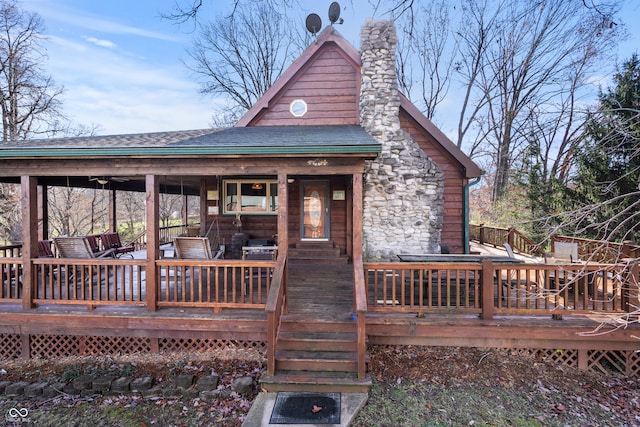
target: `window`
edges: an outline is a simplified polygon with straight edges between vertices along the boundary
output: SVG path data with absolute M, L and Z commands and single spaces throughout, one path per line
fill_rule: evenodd
M 237 180 L 235 181 L 224 181 L 224 213 L 234 214 L 239 213 L 244 215 L 249 214 L 268 214 L 272 215 L 277 214 L 277 210 L 278 206 L 277 201 L 277 181 L 257 180 Z

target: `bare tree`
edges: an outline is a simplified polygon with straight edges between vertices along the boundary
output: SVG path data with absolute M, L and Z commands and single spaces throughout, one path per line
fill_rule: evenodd
M 14 184 L 2 184 L 0 187 L 0 244 L 8 242 L 15 243 L 21 241 L 21 207 L 20 202 L 21 196 L 20 185 Z
M 135 225 L 144 221 L 144 217 L 146 197 L 145 193 L 129 191 L 121 191 L 117 193 L 118 199 L 117 205 L 120 216 L 125 218 L 125 222 L 128 229 L 123 237 L 132 237 L 138 230 L 135 229 Z
M 169 226 L 171 219 L 181 218 L 181 213 L 183 209 L 183 196 L 178 194 L 174 194 L 160 193 L 160 201 L 159 218 L 162 226 Z
M 199 34 L 188 51 L 192 61 L 188 66 L 201 81 L 201 93 L 213 95 L 220 95 L 230 100 L 234 112 L 240 113 L 249 109 L 275 81 L 290 63 L 296 53 L 290 43 L 292 26 L 283 21 L 283 16 L 263 3 L 238 6 L 236 13 L 231 16 L 220 16 L 210 23 L 201 25 Z
M 402 36 L 399 42 L 397 60 L 399 87 L 411 99 L 414 88 L 419 94 L 421 109 L 429 119 L 433 119 L 438 106 L 446 97 L 451 80 L 454 62 L 455 42 L 450 36 L 451 30 L 450 7 L 447 1 L 441 0 L 426 7 L 421 7 L 414 19 L 405 19 L 400 28 Z
M 479 52 L 462 58 L 467 77 L 474 81 L 468 96 L 476 96 L 475 109 L 459 127 L 467 133 L 469 123 L 473 123 L 478 135 L 485 139 L 495 172 L 493 184 L 492 200 L 497 201 L 503 196 L 509 182 L 509 175 L 515 160 L 528 148 L 531 113 L 549 109 L 549 105 L 566 94 L 568 75 L 575 72 L 577 64 L 584 64 L 578 80 L 584 82 L 585 73 L 611 44 L 616 34 L 609 21 L 603 21 L 601 15 L 584 6 L 581 0 L 573 0 L 561 2 L 546 1 L 532 2 L 523 0 L 506 2 L 497 8 L 490 7 L 486 0 L 480 0 L 470 3 L 464 11 L 470 24 L 475 23 L 475 27 L 468 28 L 471 35 L 461 38 L 462 47 L 467 53 Z M 613 13 L 615 4 L 607 9 Z
M 67 187 L 51 187 L 49 190 L 49 225 L 52 236 L 81 235 L 85 235 L 91 233 L 94 222 L 97 200 L 88 192 L 90 190 Z
M 3 141 L 14 141 L 45 132 L 51 129 L 52 125 L 57 124 L 62 116 L 59 96 L 62 92 L 62 88 L 55 85 L 53 79 L 44 72 L 41 65 L 46 57 L 40 44 L 43 39 L 44 23 L 37 14 L 21 11 L 14 0 L 1 0 L 0 5 L 0 97 L 2 113 Z

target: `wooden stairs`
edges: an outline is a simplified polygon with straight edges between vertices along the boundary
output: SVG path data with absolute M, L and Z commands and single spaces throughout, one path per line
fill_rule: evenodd
M 268 391 L 342 392 L 367 393 L 371 385 L 371 379 L 369 375 L 364 378 L 357 378 L 357 344 L 356 323 L 352 315 L 352 266 L 340 262 L 313 268 L 308 264 L 296 261 L 290 266 L 288 291 L 289 297 L 289 313 L 283 316 L 276 345 L 276 375 L 261 377 L 261 386 Z

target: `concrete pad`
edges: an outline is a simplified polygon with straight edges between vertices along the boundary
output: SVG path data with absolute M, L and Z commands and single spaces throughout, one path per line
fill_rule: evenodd
M 245 420 L 242 425 L 244 427 L 280 427 L 284 426 L 289 427 L 348 427 L 355 416 L 366 403 L 368 399 L 368 394 L 364 393 L 341 393 L 341 411 L 340 424 L 271 424 L 270 420 L 276 399 L 278 393 L 260 393 L 256 398 Z

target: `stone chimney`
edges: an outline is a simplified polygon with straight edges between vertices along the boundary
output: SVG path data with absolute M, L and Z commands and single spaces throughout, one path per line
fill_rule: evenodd
M 360 101 L 360 125 L 382 145 L 382 151 L 377 158 L 366 165 L 364 177 L 364 210 L 363 215 L 364 255 L 367 260 L 397 260 L 396 254 L 409 253 L 440 253 L 441 231 L 443 215 L 443 199 L 444 175 L 437 165 L 422 150 L 416 141 L 406 132 L 400 128 L 400 98 L 398 90 L 396 71 L 396 52 L 397 38 L 393 21 L 368 21 L 361 30 L 361 66 L 362 79 Z

